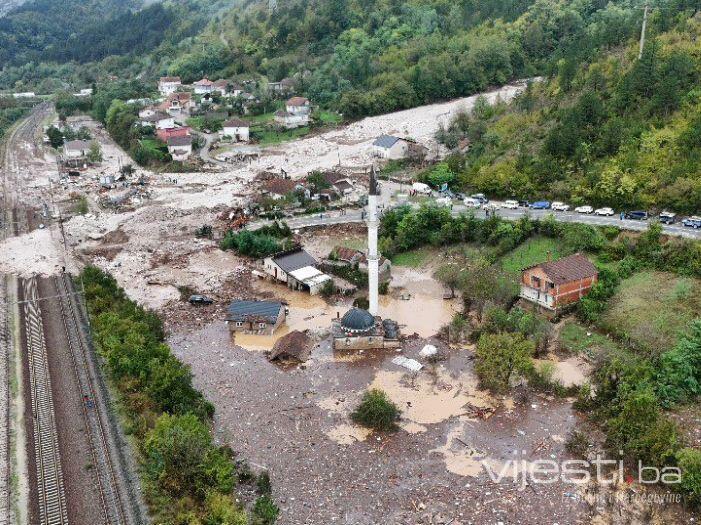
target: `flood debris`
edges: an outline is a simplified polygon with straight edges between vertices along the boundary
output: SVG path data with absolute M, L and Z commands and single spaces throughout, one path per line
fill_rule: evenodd
M 304 362 L 308 360 L 311 352 L 312 344 L 312 340 L 307 333 L 295 330 L 277 340 L 272 349 L 267 356 L 270 361 L 287 362 Z

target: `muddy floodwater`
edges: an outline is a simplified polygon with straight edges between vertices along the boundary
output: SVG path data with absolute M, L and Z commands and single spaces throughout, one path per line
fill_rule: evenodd
M 485 466 L 502 471 L 514 457 L 527 463 L 536 459 L 565 458 L 564 438 L 577 421 L 569 403 L 532 395 L 529 399 L 496 399 L 478 389 L 469 348 L 439 346 L 448 358 L 436 365 L 427 365 L 415 376 L 391 362 L 398 352 L 337 353 L 323 337 L 305 364 L 287 369 L 268 362 L 261 349 L 245 349 L 232 342 L 225 322 L 216 322 L 199 329 L 170 335 L 170 342 L 177 355 L 192 367 L 195 383 L 216 406 L 215 430 L 218 441 L 232 445 L 256 469 L 269 469 L 276 499 L 281 509 L 280 525 L 347 524 L 362 525 L 436 523 L 555 523 L 566 524 L 586 522 L 587 506 L 570 496 L 577 488 L 561 483 L 525 486 L 508 478 L 497 484 L 489 479 Z M 382 387 L 403 412 L 398 432 L 378 435 L 354 424 L 348 416 L 369 386 Z M 416 337 L 406 341 L 400 354 L 416 359 L 426 340 Z M 323 324 L 333 313 L 325 310 L 311 319 L 302 316 L 301 323 Z M 314 298 L 307 298 L 310 312 L 320 305 Z

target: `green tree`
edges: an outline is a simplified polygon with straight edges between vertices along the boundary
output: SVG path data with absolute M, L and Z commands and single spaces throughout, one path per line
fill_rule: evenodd
M 378 389 L 373 389 L 366 392 L 357 408 L 351 413 L 351 419 L 355 422 L 376 430 L 383 431 L 391 431 L 396 430 L 398 421 L 400 417 L 400 411 L 396 405 L 390 400 L 386 393 Z
M 526 374 L 533 367 L 531 358 L 535 350 L 534 343 L 525 339 L 519 334 L 499 333 L 501 334 L 483 334 L 478 341 L 476 352 L 475 371 L 479 378 L 482 386 L 496 393 L 503 393 L 509 390 L 511 381 Z

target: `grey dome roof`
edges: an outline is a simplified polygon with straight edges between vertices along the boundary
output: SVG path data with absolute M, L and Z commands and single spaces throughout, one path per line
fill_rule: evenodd
M 352 308 L 342 317 L 341 322 L 342 328 L 353 331 L 362 332 L 369 331 L 375 327 L 375 319 L 368 311 L 357 308 Z

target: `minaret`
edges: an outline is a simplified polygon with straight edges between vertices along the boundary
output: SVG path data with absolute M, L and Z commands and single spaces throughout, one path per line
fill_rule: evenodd
M 368 253 L 367 257 L 368 261 L 369 295 L 369 312 L 374 316 L 378 315 L 379 262 L 378 243 L 378 230 L 377 209 L 378 189 L 374 165 L 371 170 L 368 199 L 368 217 L 367 221 L 368 229 Z

